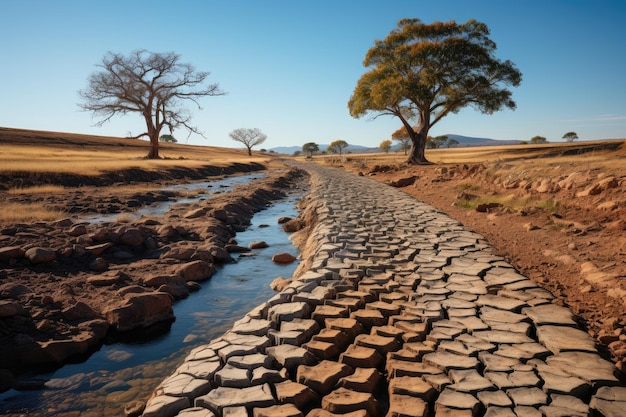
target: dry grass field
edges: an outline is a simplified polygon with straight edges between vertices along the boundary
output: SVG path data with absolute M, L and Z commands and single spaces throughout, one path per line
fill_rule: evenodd
M 64 133 L 4 128 L 0 128 L 0 174 L 17 172 L 62 173 L 96 176 L 108 171 L 135 168 L 146 170 L 156 170 L 174 167 L 226 166 L 234 163 L 255 162 L 267 165 L 274 164 L 274 158 L 270 155 L 256 153 L 250 158 L 244 150 L 209 146 L 198 146 L 164 143 L 160 145 L 162 160 L 144 160 L 149 148 L 149 142 L 142 140 L 112 137 L 94 136 Z

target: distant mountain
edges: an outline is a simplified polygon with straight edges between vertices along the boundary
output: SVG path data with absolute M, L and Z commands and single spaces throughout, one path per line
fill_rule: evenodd
M 454 147 L 467 147 L 488 146 L 511 145 L 517 144 L 521 141 L 517 140 L 499 140 L 487 138 L 468 137 L 460 135 L 452 134 L 445 134 L 450 139 L 454 139 L 460 143 Z
M 457 140 L 459 144 L 454 147 L 471 147 L 488 146 L 509 145 L 518 144 L 519 140 L 499 140 L 487 138 L 470 137 L 453 134 L 446 134 L 447 138 Z M 350 144 L 343 153 L 372 153 L 381 152 L 380 148 L 376 147 L 369 147 Z M 282 154 L 287 154 L 292 155 L 294 152 L 302 150 L 302 146 L 285 146 L 270 148 L 269 150 Z M 329 145 L 319 144 L 320 151 L 324 151 Z M 399 144 L 394 144 L 392 151 L 399 149 Z

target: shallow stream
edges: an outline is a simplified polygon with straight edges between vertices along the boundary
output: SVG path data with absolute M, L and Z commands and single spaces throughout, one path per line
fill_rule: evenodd
M 297 262 L 289 265 L 279 265 L 272 262 L 271 257 L 276 253 L 287 252 L 297 256 L 298 252 L 291 243 L 288 235 L 276 221 L 282 216 L 297 217 L 296 203 L 301 195 L 292 195 L 255 214 L 248 229 L 236 235 L 239 245 L 245 246 L 254 241 L 265 241 L 270 247 L 251 252 L 234 263 L 220 267 L 210 280 L 202 284 L 201 290 L 174 304 L 175 321 L 169 326 L 159 329 L 151 337 L 125 341 L 119 340 L 106 344 L 82 363 L 69 364 L 49 373 L 27 376 L 23 381 L 23 386 L 39 387 L 43 384 L 46 388 L 20 391 L 12 390 L 0 394 L 0 415 L 59 416 L 124 416 L 123 408 L 129 402 L 135 400 L 145 401 L 160 382 L 172 373 L 192 348 L 209 342 L 222 334 L 249 311 L 272 296 L 273 292 L 269 287 L 269 283 L 278 276 L 291 277 L 297 266 Z

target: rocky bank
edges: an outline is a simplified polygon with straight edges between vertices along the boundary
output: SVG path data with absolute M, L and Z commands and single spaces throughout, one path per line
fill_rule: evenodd
M 60 221 L 5 225 L 0 229 L 0 389 L 7 389 L 16 383 L 15 373 L 23 370 L 58 365 L 69 359 L 87 355 L 102 344 L 106 338 L 117 333 L 129 332 L 174 320 L 172 304 L 195 290 L 213 274 L 215 266 L 232 260 L 233 253 L 243 250 L 234 239 L 235 233 L 246 228 L 253 214 L 302 184 L 303 172 L 296 170 L 284 170 L 280 172 L 269 172 L 266 177 L 195 203 L 174 205 L 163 217 L 141 217 L 135 222 L 113 222 L 93 224 L 69 217 Z

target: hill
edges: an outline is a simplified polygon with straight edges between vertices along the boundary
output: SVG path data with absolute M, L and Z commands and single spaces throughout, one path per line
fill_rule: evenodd
M 500 140 L 487 138 L 471 137 L 453 134 L 447 134 L 448 138 L 458 141 L 459 143 L 456 147 L 496 146 L 503 145 L 511 145 L 520 143 L 516 140 Z M 377 153 L 382 151 L 377 147 L 369 147 L 360 145 L 350 144 L 345 153 Z M 298 151 L 302 150 L 302 146 L 283 146 L 271 148 L 268 150 L 278 153 L 291 155 Z M 319 144 L 320 151 L 324 151 L 329 146 L 326 144 Z M 392 149 L 393 151 L 400 147 L 396 143 Z

